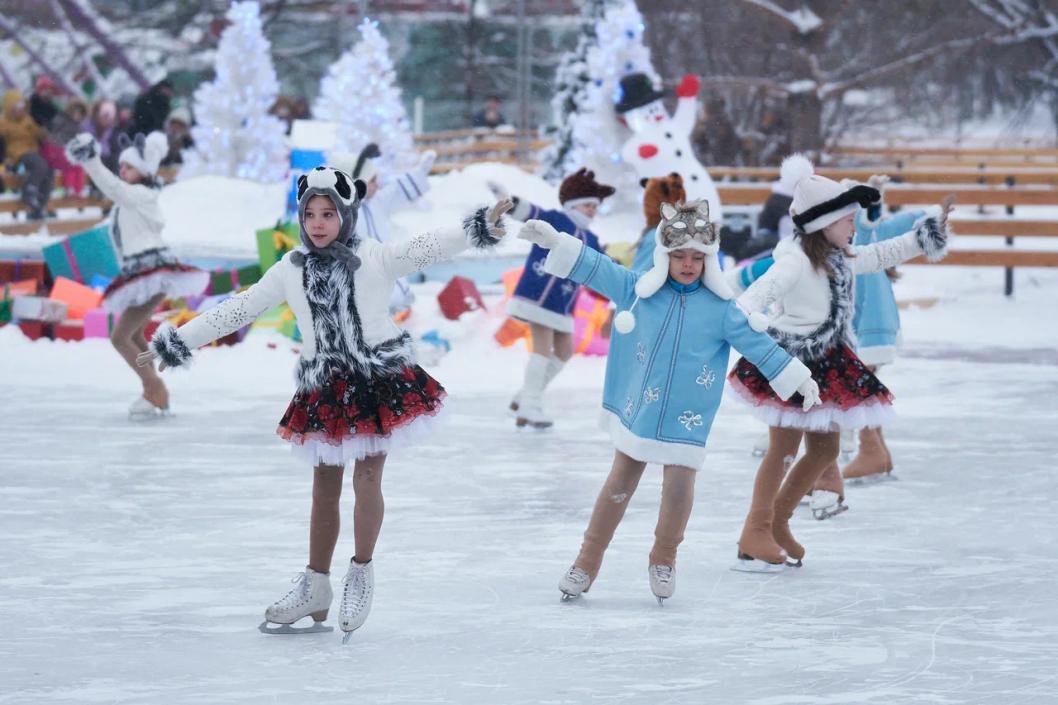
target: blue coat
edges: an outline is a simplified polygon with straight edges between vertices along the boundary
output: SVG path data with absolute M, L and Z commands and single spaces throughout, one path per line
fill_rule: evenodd
M 523 272 L 508 305 L 508 314 L 514 317 L 569 333 L 573 331 L 572 312 L 580 287 L 569 280 L 548 274 L 543 267 L 548 251 L 534 244 L 526 260 Z M 562 211 L 544 210 L 531 204 L 526 219 L 540 219 L 550 224 L 558 231 L 573 236 L 593 250 L 601 251 L 601 247 L 597 236 L 590 231 L 581 229 Z
M 884 271 L 857 275 L 855 285 L 855 309 L 853 325 L 858 341 L 857 354 L 869 366 L 893 361 L 899 337 L 900 325 L 899 312 L 890 280 Z M 860 210 L 856 218 L 856 231 L 853 245 L 867 245 L 888 240 L 907 233 L 924 214 L 921 210 L 902 212 L 874 221 L 869 220 L 865 210 Z
M 784 399 L 792 395 L 809 374 L 803 364 L 791 357 L 765 333 L 754 331 L 734 301 L 720 298 L 698 282 L 685 286 L 671 280 L 650 298 L 640 299 L 635 307 L 636 327 L 628 334 L 615 333 L 611 340 L 603 394 L 604 423 L 617 449 L 638 460 L 700 468 L 705 461 L 705 447 L 713 420 L 721 401 L 732 346 L 760 369 Z M 556 257 L 576 258 L 568 277 L 613 300 L 619 310 L 628 310 L 636 299 L 634 288 L 638 275 L 588 247 L 579 247 L 579 255 L 568 251 Z

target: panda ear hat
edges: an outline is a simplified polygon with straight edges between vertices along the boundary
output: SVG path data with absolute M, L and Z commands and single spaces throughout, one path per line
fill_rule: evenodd
M 357 270 L 362 262 L 355 252 L 359 243 L 355 230 L 360 201 L 366 193 L 367 185 L 361 180 L 352 178 L 343 171 L 330 167 L 320 166 L 299 177 L 297 184 L 299 226 L 302 245 L 310 252 L 329 256 L 344 262 L 351 272 Z M 334 203 L 340 222 L 339 233 L 335 240 L 325 247 L 319 248 L 312 241 L 305 230 L 305 210 L 310 200 L 317 196 L 325 196 Z M 294 264 L 301 266 L 304 261 L 303 253 L 295 253 Z

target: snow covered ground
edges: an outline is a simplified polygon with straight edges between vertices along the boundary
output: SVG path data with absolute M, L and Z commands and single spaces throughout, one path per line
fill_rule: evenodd
M 256 632 L 265 606 L 290 588 L 286 580 L 305 564 L 310 472 L 293 460 L 272 431 L 292 391 L 292 344 L 256 331 L 238 347 L 203 350 L 191 371 L 168 373 L 176 414 L 164 422 L 134 426 L 123 415 L 137 388 L 131 374 L 104 341 L 28 343 L 12 325 L 0 330 L 0 388 L 6 411 L 0 457 L 0 595 L 6 633 L 0 643 L 0 703 L 589 703 L 969 703 L 1058 703 L 1058 617 L 1053 609 L 1058 559 L 1054 461 L 1058 450 L 1058 322 L 1055 272 L 1019 271 L 1016 298 L 1003 299 L 999 270 L 908 267 L 897 289 L 901 299 L 940 298 L 935 306 L 905 311 L 906 354 L 882 376 L 897 395 L 898 421 L 888 430 L 900 481 L 848 491 L 849 512 L 829 522 L 814 522 L 802 508 L 793 528 L 809 550 L 804 569 L 778 576 L 753 576 L 729 571 L 756 464 L 748 449 L 761 428 L 733 401 L 720 410 L 679 562 L 677 595 L 660 609 L 650 594 L 645 570 L 659 498 L 659 472 L 648 470 L 590 595 L 578 603 L 562 604 L 555 584 L 574 556 L 612 453 L 595 422 L 605 361 L 578 357 L 557 381 L 550 402 L 559 422 L 551 434 L 517 434 L 503 409 L 520 376 L 524 348 L 499 349 L 490 338 L 501 319 L 497 306 L 456 323 L 441 320 L 431 297 L 438 285 L 422 285 L 411 327 L 418 332 L 435 327 L 452 340 L 453 351 L 431 370 L 449 389 L 453 419 L 432 441 L 393 456 L 385 471 L 387 515 L 376 558 L 376 593 L 372 617 L 347 647 L 335 633 L 280 638 Z M 338 581 L 353 546 L 349 511 L 333 567 Z

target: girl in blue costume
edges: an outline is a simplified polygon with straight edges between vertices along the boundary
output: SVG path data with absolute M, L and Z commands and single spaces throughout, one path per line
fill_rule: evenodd
M 657 229 L 653 269 L 640 276 L 543 221 L 530 220 L 519 236 L 550 252 L 543 265 L 546 272 L 581 283 L 611 299 L 619 309 L 607 364 L 603 403 L 603 424 L 615 447 L 613 467 L 597 499 L 578 557 L 559 583 L 560 592 L 571 598 L 588 590 L 598 574 L 605 551 L 648 462 L 664 465 L 662 500 L 647 571 L 652 591 L 659 601 L 672 596 L 675 586 L 675 558 L 692 508 L 695 474 L 705 461 L 705 444 L 721 399 L 731 346 L 754 360 L 780 398 L 787 399 L 799 392 L 807 409 L 818 400 L 818 389 L 807 368 L 780 348 L 767 334 L 753 330 L 736 304 L 720 272 L 716 256 L 719 244 L 708 214 L 708 203 L 703 201 L 685 205 L 662 204 L 662 219 Z
M 531 351 L 525 372 L 523 386 L 514 396 L 509 408 L 516 414 L 516 426 L 544 429 L 554 424 L 543 410 L 543 393 L 572 355 L 573 311 L 579 289 L 577 283 L 545 272 L 543 264 L 548 252 L 534 245 L 527 258 L 523 272 L 508 305 L 508 315 L 529 323 L 531 334 Z M 563 180 L 559 189 L 559 199 L 563 210 L 546 210 L 513 196 L 515 207 L 510 216 L 518 220 L 539 219 L 596 251 L 601 251 L 598 237 L 588 229 L 601 202 L 616 191 L 613 187 L 597 183 L 593 172 L 583 168 Z M 493 193 L 509 197 L 505 188 L 498 184 L 488 183 Z

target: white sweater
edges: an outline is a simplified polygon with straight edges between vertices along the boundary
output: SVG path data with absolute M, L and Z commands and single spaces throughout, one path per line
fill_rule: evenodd
M 387 308 L 394 280 L 452 257 L 472 244 L 480 247 L 496 243 L 486 231 L 481 211 L 476 219 L 468 219 L 464 228 L 445 228 L 393 243 L 379 243 L 372 240 L 361 241 L 355 250 L 363 263 L 350 277 L 347 268 L 327 258 L 316 259 L 328 265 L 309 270 L 309 256 L 303 247 L 288 253 L 268 270 L 256 284 L 176 329 L 162 327 L 155 335 L 151 346 L 170 367 L 189 361 L 191 351 L 249 324 L 265 311 L 287 301 L 294 314 L 303 338 L 298 374 L 299 389 L 315 389 L 325 382 L 336 364 L 370 375 L 399 369 L 414 362 L 410 336 L 393 322 Z M 328 287 L 335 295 L 325 303 L 311 304 L 308 292 L 310 271 L 320 274 L 315 286 Z M 300 252 L 307 260 L 302 267 L 291 262 L 294 252 Z M 321 345 L 316 336 L 322 331 L 325 337 L 324 356 L 316 354 Z M 340 350 L 347 350 L 343 359 L 336 358 Z
M 165 223 L 159 204 L 159 190 L 139 184 L 128 184 L 104 166 L 100 158 L 96 156 L 85 163 L 84 168 L 100 191 L 116 205 L 111 214 L 110 232 L 120 257 L 129 257 L 144 251 L 166 247 L 161 235 Z

